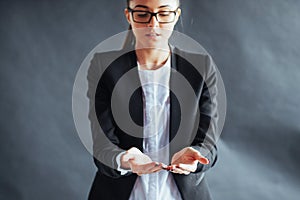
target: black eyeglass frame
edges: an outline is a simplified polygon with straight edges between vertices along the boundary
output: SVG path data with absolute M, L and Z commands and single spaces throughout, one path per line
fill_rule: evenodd
M 131 12 L 132 16 L 134 22 L 138 23 L 145 24 L 149 23 L 152 19 L 153 15 L 159 23 L 164 24 L 171 23 L 175 21 L 177 12 L 179 8 L 179 7 L 172 11 L 159 11 L 155 13 L 153 12 L 142 10 L 136 10 L 132 9 L 129 7 L 127 7 L 128 11 Z M 151 15 L 149 19 L 149 21 L 145 22 L 140 22 L 135 20 L 133 15 L 134 13 L 135 12 L 145 12 L 150 14 Z M 157 14 L 162 13 L 166 13 L 164 12 L 174 13 L 174 19 L 172 21 L 168 22 L 160 22 L 157 17 Z

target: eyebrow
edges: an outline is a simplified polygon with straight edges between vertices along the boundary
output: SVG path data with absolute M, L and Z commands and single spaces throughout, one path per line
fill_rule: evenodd
M 137 5 L 133 8 L 137 8 L 137 7 L 149 9 L 149 7 L 144 5 Z M 168 5 L 163 5 L 159 7 L 158 8 L 172 7 Z

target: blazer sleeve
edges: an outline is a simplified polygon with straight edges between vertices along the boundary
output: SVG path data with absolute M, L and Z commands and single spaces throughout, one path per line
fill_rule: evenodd
M 95 164 L 101 173 L 113 178 L 119 178 L 123 176 L 127 176 L 131 174 L 130 172 L 124 175 L 122 175 L 117 169 L 116 157 L 120 153 L 124 151 L 118 147 L 119 139 L 116 134 L 116 126 L 112 116 L 111 108 L 110 103 L 110 94 L 108 90 L 107 86 L 101 77 L 103 73 L 102 64 L 102 54 L 96 53 L 92 59 L 89 67 L 87 76 L 88 82 L 88 89 L 87 96 L 89 100 L 89 118 L 91 127 L 93 142 L 93 155 Z
M 217 151 L 216 142 L 218 138 L 217 127 L 218 116 L 217 107 L 217 73 L 215 64 L 210 56 L 206 56 L 205 62 L 206 64 L 206 76 L 203 76 L 204 82 L 200 99 L 199 103 L 200 119 L 195 139 L 193 141 L 191 146 L 197 150 L 203 155 L 208 158 L 210 164 L 205 165 L 198 163 L 197 169 L 195 173 L 207 171 L 209 168 L 213 167 L 217 160 Z

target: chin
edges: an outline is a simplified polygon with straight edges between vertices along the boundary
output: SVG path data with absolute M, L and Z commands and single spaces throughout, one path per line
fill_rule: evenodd
M 160 40 L 153 40 L 149 39 L 151 40 L 144 41 L 140 43 L 142 47 L 149 48 L 163 48 L 164 46 L 164 44 L 168 44 L 168 42 Z

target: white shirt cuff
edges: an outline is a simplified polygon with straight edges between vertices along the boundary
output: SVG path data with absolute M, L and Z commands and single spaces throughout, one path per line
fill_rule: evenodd
M 121 175 L 125 175 L 127 173 L 131 171 L 132 170 L 128 170 L 121 168 L 121 156 L 127 152 L 122 152 L 118 154 L 116 158 L 117 166 L 117 170 L 121 172 Z

